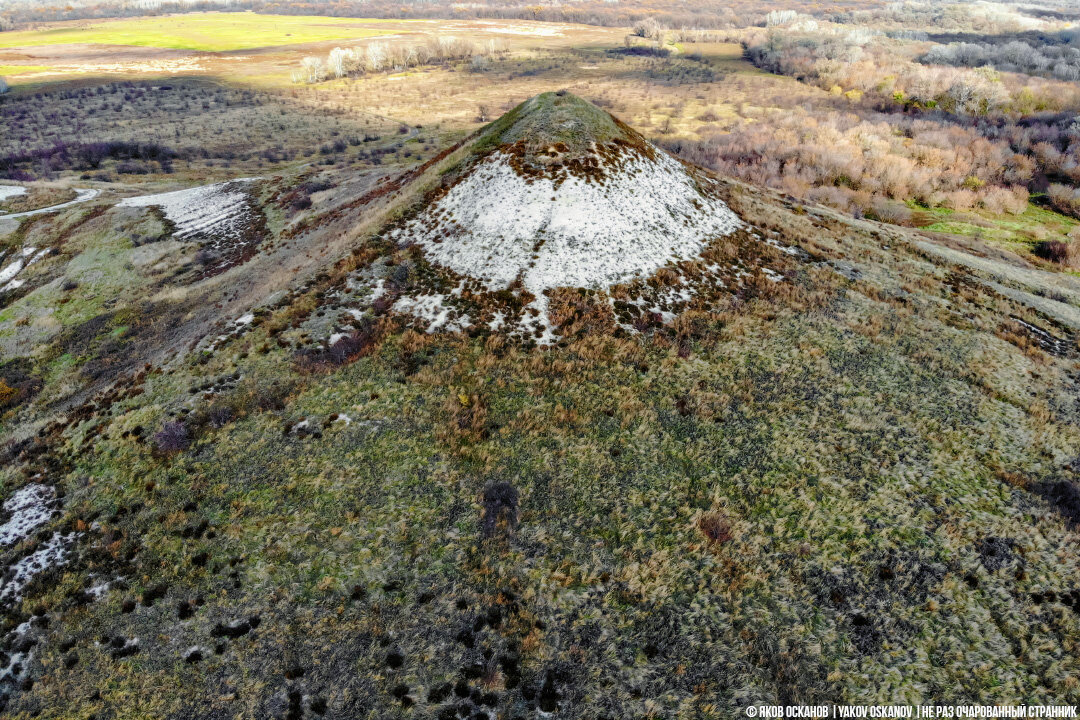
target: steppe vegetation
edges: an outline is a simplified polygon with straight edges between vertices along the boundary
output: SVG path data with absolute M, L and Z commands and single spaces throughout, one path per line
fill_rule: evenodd
M 151 82 L 119 81 L 21 97 L 18 102 L 0 107 L 4 144 L 0 156 L 0 176 L 17 180 L 48 180 L 75 173 L 82 180 L 112 181 L 123 176 L 150 176 L 179 173 L 201 178 L 229 178 L 290 162 L 366 157 L 365 152 L 401 135 L 401 124 L 369 112 L 322 107 L 316 115 L 286 95 L 220 85 L 195 78 Z
M 408 17 L 308 22 L 315 4 L 235 3 L 236 8 L 293 13 L 322 37 L 251 36 L 259 52 L 4 44 L 0 56 L 14 88 L 0 100 L 0 184 L 4 214 L 49 207 L 89 188 L 100 194 L 51 212 L 0 220 L 0 559 L 9 570 L 0 593 L 0 714 L 14 718 L 732 718 L 752 703 L 1080 703 L 1077 525 L 1080 521 L 1080 305 L 1076 86 L 1030 54 L 970 69 L 946 48 L 1016 36 L 1048 57 L 1065 54 L 1058 15 L 1004 6 L 633 2 L 524 7 L 476 3 L 466 18 L 446 4 L 364 3 L 362 12 Z M 741 225 L 713 229 L 698 254 L 609 287 L 547 287 L 550 345 L 507 333 L 504 319 L 527 311 L 524 281 L 484 290 L 435 260 L 487 195 L 466 183 L 498 153 L 533 191 L 546 176 L 603 182 L 626 147 L 649 156 L 649 142 L 708 169 L 669 173 L 733 210 Z M 221 49 L 246 41 L 227 23 L 259 23 L 260 14 L 183 15 Z M 119 24 L 157 44 L 171 17 L 62 26 L 60 38 Z M 33 11 L 68 22 L 107 11 L 97 4 Z M 520 102 L 560 87 L 590 101 L 555 114 L 558 95 Z M 625 175 L 609 182 L 626 208 L 634 183 Z M 317 7 L 342 17 L 361 10 L 345 1 Z M 461 306 L 456 316 L 431 300 L 437 291 Z

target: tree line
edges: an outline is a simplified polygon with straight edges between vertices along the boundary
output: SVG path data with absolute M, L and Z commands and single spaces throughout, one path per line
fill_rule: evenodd
M 934 45 L 919 60 L 926 64 L 976 68 L 990 65 L 995 70 L 1051 77 L 1070 82 L 1080 81 L 1080 30 L 1067 30 L 1054 35 L 1041 37 L 1042 44 L 1036 45 L 1022 39 L 1013 39 L 1002 42 L 1000 38 L 993 42 L 956 42 Z
M 476 64 L 482 64 L 489 57 L 505 52 L 503 44 L 496 40 L 481 44 L 451 36 L 429 37 L 424 44 L 397 44 L 378 41 L 372 41 L 361 47 L 334 47 L 325 58 L 318 56 L 307 56 L 302 59 L 299 68 L 291 74 L 294 83 L 316 83 L 329 79 L 334 79 L 388 71 L 399 71 L 422 66 L 470 59 Z

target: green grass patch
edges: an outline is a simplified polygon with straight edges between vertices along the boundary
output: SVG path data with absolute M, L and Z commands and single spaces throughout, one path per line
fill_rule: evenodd
M 9 77 L 32 73 L 44 72 L 54 70 L 49 66 L 13 65 L 0 65 L 0 76 Z
M 1030 251 L 1036 243 L 1046 240 L 1063 240 L 1078 225 L 1077 221 L 1052 210 L 1029 203 L 1025 211 L 1016 215 L 1005 214 L 995 215 L 974 210 L 968 211 L 956 211 L 946 208 L 916 208 L 930 215 L 937 221 L 925 227 L 927 230 L 978 238 L 1013 250 Z

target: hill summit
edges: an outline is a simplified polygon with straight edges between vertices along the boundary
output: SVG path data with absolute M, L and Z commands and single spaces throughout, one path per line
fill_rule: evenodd
M 661 151 L 632 129 L 589 102 L 563 91 L 534 96 L 481 131 L 463 161 L 443 174 L 450 179 L 423 208 L 388 234 L 399 245 L 418 245 L 430 263 L 462 279 L 457 294 L 466 288 L 488 292 L 513 291 L 527 300 L 524 324 L 531 335 L 548 342 L 554 335 L 547 318 L 547 293 L 558 287 L 604 290 L 614 285 L 647 278 L 665 266 L 697 257 L 710 241 L 733 233 L 742 223 L 717 195 L 714 181 Z
M 590 169 L 597 169 L 603 155 L 615 155 L 632 149 L 652 159 L 657 153 L 650 143 L 635 130 L 595 105 L 565 90 L 540 94 L 522 103 L 485 128 L 474 146 L 474 151 L 481 153 L 497 149 L 514 156 L 514 166 L 526 174 L 537 171 L 556 171 L 564 167 L 581 175 L 587 175 Z

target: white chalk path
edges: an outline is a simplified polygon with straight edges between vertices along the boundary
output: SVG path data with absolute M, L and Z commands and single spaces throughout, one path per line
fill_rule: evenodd
M 11 214 L 0 214 L 0 220 L 15 219 L 26 217 L 57 211 L 70 206 L 90 200 L 100 194 L 100 190 L 96 189 L 76 189 L 77 195 L 75 199 L 62 203 L 34 210 Z

